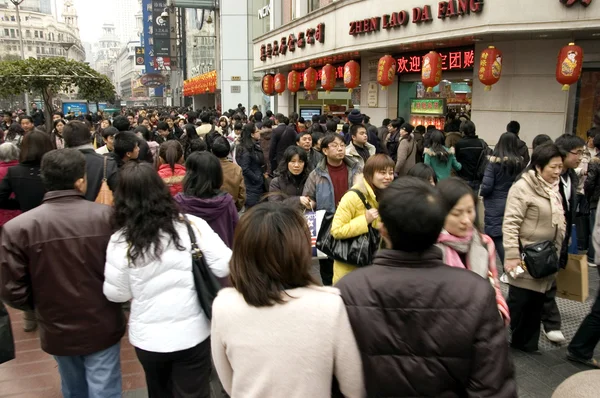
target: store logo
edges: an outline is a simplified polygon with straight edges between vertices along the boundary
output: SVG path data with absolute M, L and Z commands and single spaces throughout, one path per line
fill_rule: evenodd
M 262 19 L 269 16 L 270 14 L 270 5 L 268 5 L 264 7 L 259 9 L 258 12 L 258 19 Z
M 590 5 L 592 0 L 558 0 L 567 7 L 571 7 L 572 6 L 576 3 L 580 3 L 585 7 L 586 7 Z
M 300 31 L 297 36 L 293 33 L 290 34 L 281 38 L 281 41 L 275 40 L 272 43 L 262 44 L 260 48 L 260 60 L 264 62 L 268 59 L 282 55 L 283 56 L 288 52 L 294 52 L 298 48 L 302 49 L 309 45 L 313 45 L 317 43 L 324 43 L 325 37 L 325 23 L 320 23 L 314 28 L 309 28 L 305 31 Z

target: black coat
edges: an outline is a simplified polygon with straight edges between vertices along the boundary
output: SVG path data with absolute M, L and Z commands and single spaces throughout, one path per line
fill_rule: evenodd
M 377 251 L 373 266 L 361 268 L 345 276 L 336 285 L 341 291 L 362 359 L 367 397 L 517 397 L 516 384 L 507 341 L 507 334 L 496 303 L 495 292 L 488 280 L 470 271 L 444 265 L 442 251 L 435 246 L 421 253 L 411 253 L 392 250 Z
M 480 195 L 484 198 L 485 212 L 485 234 L 494 237 L 502 236 L 502 226 L 508 193 L 521 170 L 516 171 L 512 175 L 504 171 L 500 159 L 492 155 L 486 168 L 481 187 Z
M 529 150 L 527 145 L 524 141 L 519 138 L 518 140 L 518 144 L 517 149 L 518 153 L 524 160 L 524 164 L 529 164 L 530 160 Z
M 270 147 L 269 148 L 269 159 L 271 167 L 271 171 L 274 172 L 278 167 L 277 156 L 278 158 L 278 146 L 285 131 L 287 127 L 285 124 L 280 124 L 275 127 L 272 130 Z
M 559 263 L 562 268 L 566 267 L 568 256 L 569 243 L 571 238 L 572 226 L 575 221 L 576 212 L 577 190 L 579 179 L 574 169 L 568 169 L 561 177 L 559 189 L 563 204 L 564 213 L 566 222 L 566 228 L 565 237 L 561 249 L 561 253 Z M 566 196 L 563 182 L 562 181 L 567 175 L 571 181 L 570 198 L 567 206 Z
M 246 207 L 252 207 L 260 201 L 261 196 L 265 193 L 264 172 L 264 156 L 260 147 L 257 143 L 254 147 L 249 150 L 240 146 L 237 147 L 236 156 L 237 164 L 241 167 L 246 188 Z
M 104 156 L 98 154 L 92 149 L 80 149 L 86 159 L 87 187 L 85 198 L 90 201 L 95 201 L 100 190 L 104 176 Z M 107 157 L 107 182 L 110 189 L 114 192 L 117 183 L 118 171 L 117 165 L 112 157 Z
M 591 159 L 591 160 L 588 166 L 588 172 L 586 180 L 584 186 L 584 190 L 586 198 L 590 206 L 590 209 L 595 209 L 598 207 L 598 203 L 600 199 L 600 157 L 596 156 Z
M 13 209 L 18 208 L 24 213 L 40 205 L 46 192 L 46 189 L 40 176 L 40 164 L 19 164 L 9 168 L 6 175 L 0 184 L 0 207 Z M 14 192 L 16 201 L 8 199 Z
M 476 136 L 465 136 L 458 141 L 455 146 L 455 152 L 456 160 L 462 165 L 462 169 L 457 174 L 466 181 L 478 181 L 477 174 L 478 167 L 482 152 L 486 146 L 484 141 Z
M 268 197 L 269 201 L 274 201 L 283 202 L 287 204 L 295 206 L 301 209 L 303 208 L 300 202 L 306 180 L 306 178 L 298 179 L 293 178 L 289 179 L 282 176 L 278 176 L 271 180 L 269 192 L 272 193 L 279 193 L 282 195 L 272 195 Z

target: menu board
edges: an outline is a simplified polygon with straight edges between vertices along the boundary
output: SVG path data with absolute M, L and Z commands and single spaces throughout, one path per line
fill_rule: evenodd
M 411 99 L 410 106 L 411 110 L 411 114 L 436 115 L 446 115 L 446 106 L 445 99 Z

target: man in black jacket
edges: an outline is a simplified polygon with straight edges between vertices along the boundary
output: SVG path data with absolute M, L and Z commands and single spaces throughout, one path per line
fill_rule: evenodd
M 510 121 L 507 126 L 507 132 L 514 133 L 518 138 L 518 145 L 517 149 L 519 154 L 523 157 L 525 165 L 529 164 L 530 158 L 529 151 L 527 145 L 524 141 L 519 138 L 520 126 L 519 122 L 515 121 Z
M 470 271 L 444 265 L 442 252 L 435 244 L 444 224 L 447 212 L 439 193 L 426 181 L 412 177 L 402 177 L 390 185 L 379 205 L 379 212 L 382 222 L 380 229 L 386 248 L 377 252 L 372 266 L 361 268 L 347 275 L 335 285 L 341 292 L 362 358 L 367 397 L 413 396 L 446 397 L 472 396 L 483 397 L 515 397 L 517 393 L 506 333 L 496 302 L 494 290 L 487 280 Z
M 467 182 L 476 193 L 478 192 L 483 175 L 479 175 L 479 171 L 483 163 L 487 163 L 486 152 L 488 147 L 484 140 L 480 139 L 476 134 L 476 125 L 471 121 L 464 121 L 460 127 L 460 131 L 464 136 L 455 144 L 455 152 L 456 160 L 462 165 L 462 169 L 458 172 L 458 176 Z
M 277 125 L 272 131 L 271 144 L 269 150 L 269 157 L 272 172 L 276 171 L 286 149 L 290 146 L 294 146 L 296 143 L 296 133 L 292 126 L 287 126 L 288 119 L 282 114 L 278 113 L 275 117 Z
M 96 153 L 91 142 L 91 134 L 89 129 L 83 122 L 77 121 L 73 121 L 66 124 L 63 130 L 64 143 L 67 148 L 77 149 L 85 155 L 86 163 L 87 189 L 85 193 L 85 198 L 90 201 L 95 201 L 100 190 L 105 175 L 104 166 L 106 161 L 106 177 L 109 188 L 113 191 L 115 190 L 117 181 L 117 166 L 113 159 L 109 157 L 105 157 Z

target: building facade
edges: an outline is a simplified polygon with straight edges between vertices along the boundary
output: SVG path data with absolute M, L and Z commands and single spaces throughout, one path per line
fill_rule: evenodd
M 115 13 L 116 23 L 116 35 L 120 42 L 120 43 L 124 44 L 137 37 L 139 38 L 136 20 L 136 16 L 141 10 L 141 4 L 139 0 L 119 0 L 118 3 L 119 11 Z
M 521 124 L 521 138 L 530 145 L 535 135 L 544 133 L 554 138 L 563 133 L 573 131 L 582 136 L 595 122 L 600 123 L 600 69 L 600 1 L 575 1 L 547 0 L 542 9 L 537 2 L 474 0 L 429 1 L 407 0 L 401 3 L 391 0 L 342 0 L 336 1 L 272 0 L 270 11 L 275 28 L 268 33 L 254 38 L 254 73 L 287 73 L 293 70 L 300 72 L 311 66 L 318 70 L 328 63 L 336 67 L 336 88 L 327 94 L 324 90 L 309 94 L 302 87 L 295 97 L 288 92 L 274 98 L 276 110 L 285 113 L 296 111 L 307 118 L 315 113 L 343 113 L 352 107 L 371 117 L 371 123 L 378 124 L 385 118 L 403 117 L 415 124 L 434 125 L 443 128 L 445 114 L 452 112 L 468 116 L 476 123 L 479 136 L 494 144 L 510 120 L 518 120 Z M 559 50 L 573 41 L 584 50 L 582 79 L 563 92 L 555 76 Z M 481 65 L 480 56 L 490 45 L 503 52 L 499 63 L 502 78 L 488 92 L 477 76 Z M 442 82 L 429 93 L 421 82 L 421 71 L 426 67 L 423 56 L 433 49 L 442 57 Z M 393 83 L 385 90 L 377 84 L 378 60 L 384 55 L 392 55 L 396 65 Z M 343 65 L 353 58 L 361 67 L 360 86 L 350 94 L 343 84 Z
M 20 10 L 21 26 L 23 37 L 25 58 L 35 58 L 62 57 L 82 62 L 85 60 L 85 51 L 80 39 L 79 32 L 77 14 L 71 2 L 67 0 L 62 15 L 63 21 L 57 21 L 53 15 L 27 10 Z M 20 58 L 20 45 L 18 25 L 14 6 L 5 6 L 0 3 L 0 58 L 10 57 L 16 59 Z
M 102 27 L 102 34 L 95 49 L 95 59 L 94 68 L 99 72 L 109 77 L 116 88 L 119 82 L 115 79 L 115 67 L 117 58 L 121 49 L 121 45 L 116 35 L 116 29 L 113 23 L 104 23 Z

